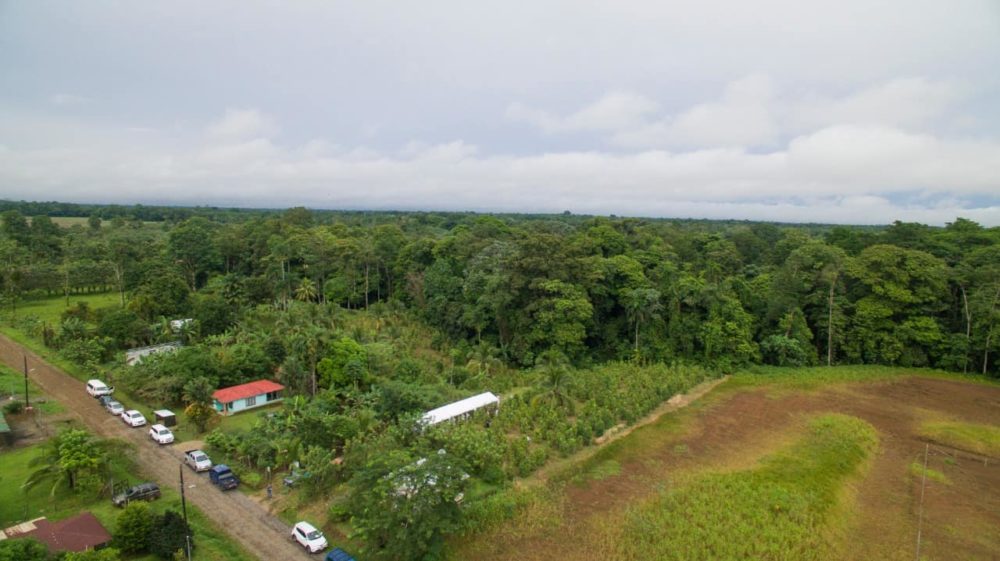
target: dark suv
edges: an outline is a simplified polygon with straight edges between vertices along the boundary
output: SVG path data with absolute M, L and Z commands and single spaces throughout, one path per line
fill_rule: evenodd
M 115 506 L 124 507 L 131 501 L 142 500 L 153 500 L 161 497 L 161 491 L 157 484 L 153 483 L 142 483 L 131 487 L 120 493 L 113 496 L 112 501 Z

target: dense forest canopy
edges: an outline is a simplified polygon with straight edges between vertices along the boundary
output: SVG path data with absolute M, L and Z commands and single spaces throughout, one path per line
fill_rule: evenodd
M 1000 317 L 1000 232 L 960 218 L 942 228 L 899 222 L 883 228 L 556 215 L 497 215 L 442 213 L 75 206 L 57 203 L 8 203 L 0 216 L 2 318 L 12 327 L 52 348 L 86 373 L 113 382 L 149 409 L 180 406 L 213 455 L 238 468 L 243 484 L 259 486 L 271 469 L 310 474 L 302 482 L 302 501 L 326 501 L 330 520 L 347 523 L 372 559 L 423 559 L 438 556 L 446 535 L 479 529 L 512 513 L 522 499 L 511 482 L 647 416 L 666 400 L 720 374 L 761 365 L 872 364 L 929 367 L 996 377 Z M 215 430 L 214 389 L 264 378 L 285 385 L 284 404 L 256 418 L 250 430 Z M 499 411 L 414 430 L 424 411 L 485 390 L 503 396 Z M 128 367 L 121 358 L 126 348 L 178 340 L 183 346 Z M 33 313 L 58 299 L 57 315 Z
M 885 228 L 597 217 L 312 211 L 300 208 L 285 211 L 109 206 L 4 202 L 0 236 L 5 307 L 15 311 L 18 300 L 37 294 L 116 290 L 137 327 L 180 315 L 197 319 L 202 335 L 224 334 L 250 309 L 262 305 L 285 308 L 294 300 L 359 310 L 378 304 L 401 306 L 437 330 L 439 337 L 460 348 L 482 347 L 508 366 L 531 366 L 547 352 L 557 352 L 577 366 L 624 359 L 692 362 L 727 370 L 756 363 L 787 365 L 866 363 L 931 367 L 996 374 L 997 326 L 1000 320 L 1000 232 L 960 218 L 942 228 L 897 222 Z M 154 335 L 138 328 L 117 334 L 119 346 L 151 341 Z M 87 223 L 60 228 L 51 217 L 88 214 Z

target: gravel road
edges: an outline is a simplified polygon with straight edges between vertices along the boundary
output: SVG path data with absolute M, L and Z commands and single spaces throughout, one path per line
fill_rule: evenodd
M 177 487 L 183 452 L 177 445 L 159 446 L 148 438 L 148 427 L 129 428 L 118 418 L 107 413 L 85 390 L 84 383 L 49 364 L 32 352 L 0 333 L 0 360 L 17 371 L 23 370 L 23 357 L 27 356 L 30 378 L 50 396 L 62 405 L 94 433 L 102 437 L 123 439 L 135 443 L 135 460 L 144 474 L 162 486 Z M 290 527 L 265 511 L 262 507 L 238 491 L 222 492 L 211 485 L 206 474 L 196 474 L 185 467 L 186 498 L 217 525 L 262 561 L 321 559 L 319 555 L 311 556 L 290 539 Z M 235 559 L 219 561 L 243 561 Z

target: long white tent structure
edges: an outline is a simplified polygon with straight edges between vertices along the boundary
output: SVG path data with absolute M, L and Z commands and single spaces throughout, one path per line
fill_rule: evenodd
M 423 422 L 427 425 L 433 425 L 469 414 L 479 409 L 492 405 L 499 406 L 499 398 L 491 392 L 487 392 L 454 402 L 432 410 L 424 414 L 422 418 Z

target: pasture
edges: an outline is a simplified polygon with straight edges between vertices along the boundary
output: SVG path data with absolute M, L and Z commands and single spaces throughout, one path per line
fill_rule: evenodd
M 527 486 L 509 491 L 516 515 L 451 541 L 451 559 L 504 559 L 512 555 L 531 560 L 581 559 L 618 559 L 907 560 L 915 558 L 918 529 L 921 534 L 920 559 L 991 560 L 1000 548 L 1000 457 L 995 446 L 1000 424 L 1000 387 L 980 380 L 967 381 L 933 372 L 867 367 L 768 371 L 738 375 L 687 408 L 669 414 L 619 440 L 546 482 L 543 491 Z

